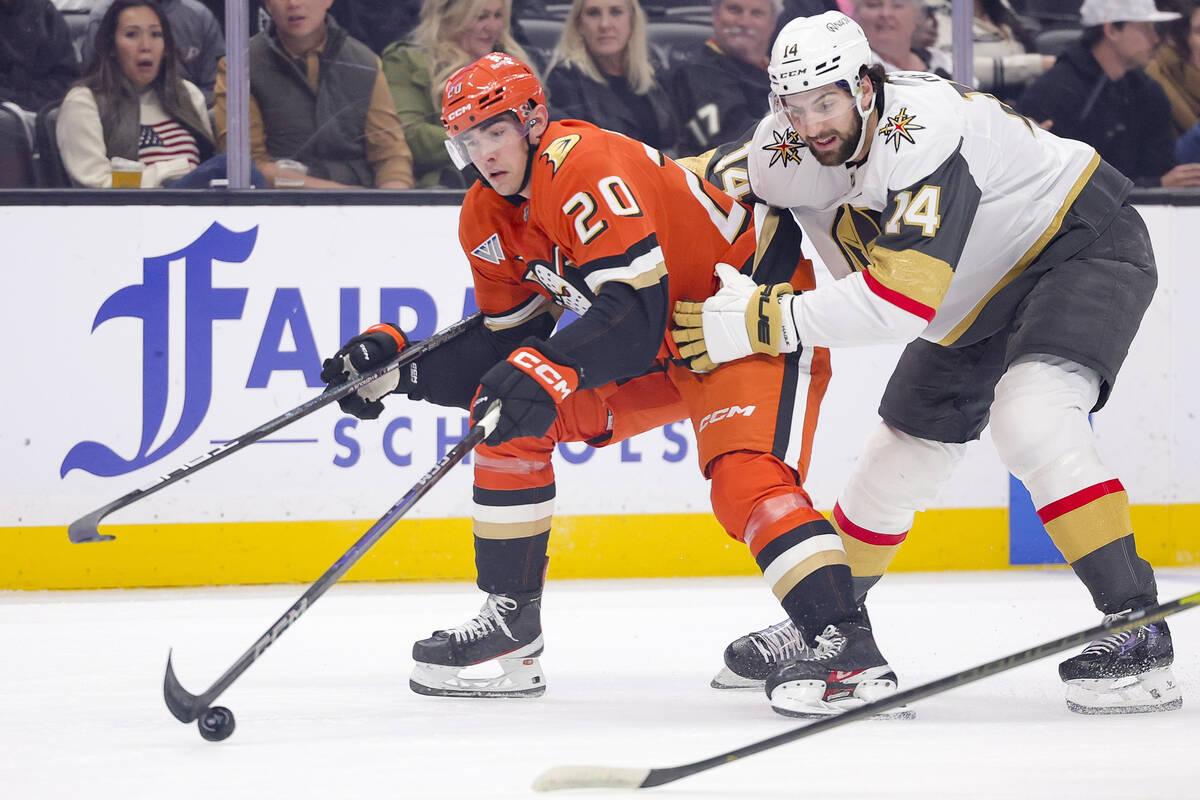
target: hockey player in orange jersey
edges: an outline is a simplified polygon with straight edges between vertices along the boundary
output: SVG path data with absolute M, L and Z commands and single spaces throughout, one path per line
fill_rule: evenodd
M 604 446 L 688 417 L 697 433 L 699 465 L 710 482 L 713 512 L 729 535 L 747 544 L 789 617 L 801 630 L 817 634 L 833 621 L 859 625 L 844 549 L 831 524 L 815 511 L 803 487 L 818 408 L 830 375 L 827 350 L 806 347 L 786 356 L 765 351 L 703 375 L 685 367 L 667 330 L 669 311 L 677 299 L 707 297 L 717 289 L 714 265 L 721 262 L 767 285 L 789 280 L 796 289 L 812 288 L 811 266 L 786 232 L 757 250 L 751 211 L 649 146 L 579 121 L 550 122 L 542 88 L 526 64 L 494 52 L 451 76 L 444 89 L 443 118 L 458 165 L 473 164 L 482 177 L 465 196 L 460 219 L 460 242 L 470 261 L 482 325 L 345 399 L 343 409 L 365 420 L 379 416 L 382 396 L 394 393 L 482 413 L 497 398 L 502 418 L 474 459 L 474 537 L 479 586 L 488 596 L 478 616 L 416 643 L 411 688 L 422 694 L 460 696 L 524 696 L 544 692 L 540 607 L 555 494 L 552 454 L 560 441 Z M 322 378 L 334 385 L 396 356 L 410 341 L 395 325 L 379 324 L 353 339 L 325 364 Z M 876 651 L 877 668 L 863 675 L 863 695 L 895 691 L 895 678 Z M 487 661 L 499 661 L 503 675 L 479 680 L 461 675 L 465 667 Z M 564 307 L 580 318 L 554 332 Z

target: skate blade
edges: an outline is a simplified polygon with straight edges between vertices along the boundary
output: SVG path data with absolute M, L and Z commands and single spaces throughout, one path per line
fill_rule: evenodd
M 723 667 L 710 681 L 711 688 L 725 690 L 730 689 L 737 690 L 750 689 L 763 690 L 766 681 L 759 679 L 746 678 L 735 673 L 727 667 Z
M 783 716 L 806 719 L 821 719 L 864 706 L 871 702 L 895 694 L 897 685 L 892 680 L 878 680 L 866 681 L 856 689 L 854 695 L 845 695 L 831 701 L 825 701 L 826 683 L 820 680 L 798 680 L 783 683 L 776 687 L 769 699 L 773 710 Z M 873 715 L 868 719 L 893 720 L 916 719 L 916 712 L 904 705 L 896 708 L 885 710 Z
M 1069 710 L 1075 713 L 1091 715 L 1146 713 L 1178 710 L 1182 708 L 1182 697 L 1180 689 L 1169 667 L 1161 667 L 1138 675 L 1112 679 L 1078 679 L 1067 681 L 1066 703 Z
M 488 698 L 532 698 L 542 696 L 547 688 L 543 685 L 527 689 L 514 689 L 510 690 L 500 689 L 464 689 L 426 686 L 410 678 L 409 685 L 411 690 L 418 694 L 437 697 Z
M 489 663 L 500 670 L 500 674 L 488 677 L 479 677 L 462 674 L 478 665 L 467 667 L 440 665 L 415 662 L 409 684 L 412 691 L 427 696 L 481 698 L 497 697 L 504 698 L 528 698 L 541 696 L 546 690 L 545 680 L 537 657 L 496 659 Z
M 816 720 L 834 716 L 862 705 L 861 703 L 851 705 L 843 702 L 835 704 L 821 703 L 817 705 L 790 707 L 782 707 L 772 702 L 772 709 L 780 715 L 791 718 Z M 909 720 L 916 719 L 917 715 L 915 711 L 904 706 L 874 714 L 866 718 L 873 720 Z

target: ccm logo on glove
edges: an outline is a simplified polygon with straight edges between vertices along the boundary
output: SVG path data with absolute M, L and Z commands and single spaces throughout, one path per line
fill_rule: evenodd
M 578 387 L 578 375 L 572 370 L 565 375 L 556 365 L 544 359 L 537 351 L 522 346 L 510 355 L 508 361 L 516 367 L 542 384 L 544 389 L 558 402 L 562 402 Z

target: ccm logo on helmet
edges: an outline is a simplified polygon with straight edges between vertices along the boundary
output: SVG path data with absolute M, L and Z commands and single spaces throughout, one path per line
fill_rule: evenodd
M 446 118 L 447 122 L 448 122 L 471 110 L 471 104 L 468 104 L 450 113 Z
M 510 356 L 509 361 L 519 369 L 540 382 L 549 393 L 556 397 L 557 402 L 562 402 L 573 392 L 578 383 L 578 378 L 576 374 L 565 375 L 559 370 L 558 366 L 546 361 L 535 351 L 525 348 L 520 348 Z
M 710 413 L 702 418 L 699 425 L 698 430 L 702 431 L 711 423 L 717 422 L 731 417 L 737 415 L 748 417 L 752 415 L 756 410 L 756 406 L 752 405 L 744 408 L 736 405 L 734 405 Z

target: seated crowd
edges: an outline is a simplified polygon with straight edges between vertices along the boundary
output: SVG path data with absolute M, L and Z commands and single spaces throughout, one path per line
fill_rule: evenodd
M 490 51 L 505 51 L 525 60 L 543 77 L 557 117 L 583 119 L 648 143 L 672 156 L 696 155 L 738 136 L 768 112 L 767 60 L 774 35 L 787 20 L 836 8 L 859 20 L 876 58 L 889 71 L 923 71 L 951 77 L 953 47 L 949 0 L 667 0 L 577 0 L 547 6 L 540 0 L 250 0 L 249 143 L 254 186 L 284 188 L 463 188 L 465 178 L 451 165 L 438 112 L 442 87 L 452 73 Z M 67 182 L 78 187 L 114 186 L 114 162 L 122 174 L 140 163 L 141 187 L 203 188 L 224 177 L 229 83 L 226 73 L 223 0 L 91 0 L 0 0 L 0 102 L 7 113 L 49 123 Z M 1200 0 L 1088 0 L 1071 16 L 1043 0 L 975 0 L 972 25 L 974 89 L 994 94 L 1047 130 L 1087 142 L 1141 186 L 1200 187 Z

